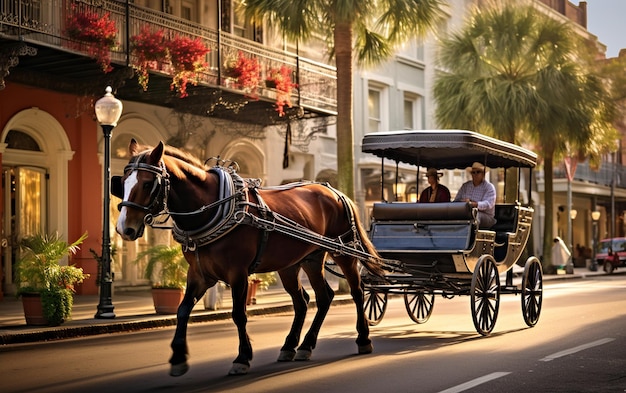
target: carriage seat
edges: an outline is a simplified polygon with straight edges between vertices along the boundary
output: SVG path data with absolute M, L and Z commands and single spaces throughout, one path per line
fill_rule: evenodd
M 495 209 L 495 217 L 497 221 L 491 229 L 492 231 L 496 232 L 496 245 L 502 245 L 506 243 L 508 239 L 508 233 L 515 233 L 517 230 L 517 225 L 519 209 L 517 203 L 509 203 L 507 204 L 496 204 Z
M 373 218 L 377 221 L 413 220 L 426 221 L 462 221 L 474 219 L 473 210 L 470 204 L 465 202 L 424 203 L 386 203 L 382 202 L 374 204 L 372 214 Z
M 370 234 L 371 239 L 377 249 L 384 254 L 389 253 L 425 252 L 442 251 L 449 252 L 470 249 L 473 243 L 476 226 L 474 211 L 468 202 L 449 202 L 447 203 L 374 203 L 372 214 L 373 218 Z

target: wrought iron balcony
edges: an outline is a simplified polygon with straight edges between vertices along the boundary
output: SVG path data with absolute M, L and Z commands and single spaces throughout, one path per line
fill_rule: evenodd
M 277 90 L 265 85 L 264 77 L 268 70 L 285 66 L 290 68 L 295 86 L 289 95 L 294 108 L 286 109 L 287 117 L 324 116 L 336 114 L 336 68 L 286 51 L 279 50 L 158 11 L 121 1 L 107 0 L 52 0 L 46 1 L 0 0 L 0 82 L 10 72 L 9 80 L 83 95 L 100 94 L 104 83 L 117 87 L 117 96 L 122 99 L 158 104 L 193 113 L 223 117 L 259 124 L 270 124 L 282 120 L 274 108 Z M 197 75 L 197 86 L 188 87 L 189 96 L 182 99 L 171 91 L 172 65 L 165 61 L 150 71 L 148 90 L 144 92 L 131 68 L 139 59 L 133 54 L 130 38 L 140 33 L 145 26 L 162 31 L 167 38 L 184 37 L 201 40 L 210 50 L 205 59 L 207 67 Z M 66 30 L 67 16 L 76 12 L 95 13 L 114 22 L 116 30 L 115 43 L 109 52 L 112 71 L 106 74 L 92 58 L 93 46 L 71 39 Z M 240 53 L 259 62 L 261 74 L 253 94 L 234 83 L 225 75 L 225 64 Z

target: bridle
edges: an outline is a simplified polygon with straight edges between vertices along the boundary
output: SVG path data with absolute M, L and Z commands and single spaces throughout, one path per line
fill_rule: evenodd
M 163 214 L 167 208 L 167 199 L 170 189 L 169 175 L 164 164 L 161 160 L 157 166 L 141 162 L 137 162 L 129 163 L 124 169 L 124 173 L 136 171 L 146 171 L 156 175 L 151 192 L 150 202 L 147 206 L 141 205 L 137 203 L 125 200 L 118 204 L 118 211 L 123 207 L 132 208 L 147 213 L 143 221 L 148 225 L 154 224 L 154 217 Z

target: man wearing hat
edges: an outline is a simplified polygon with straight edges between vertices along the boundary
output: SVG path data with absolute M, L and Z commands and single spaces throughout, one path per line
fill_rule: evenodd
M 494 185 L 485 180 L 485 166 L 478 162 L 473 162 L 471 169 L 471 174 L 472 180 L 466 182 L 462 185 L 453 201 L 461 201 L 470 203 L 472 207 L 477 208 L 478 212 L 477 217 L 479 228 L 487 229 L 491 227 L 496 223 L 495 216 L 495 211 L 496 191 Z
M 439 178 L 444 175 L 442 172 L 438 172 L 436 168 L 428 168 L 426 174 L 427 180 L 430 186 L 423 190 L 420 196 L 419 202 L 450 202 L 451 197 L 449 189 L 446 186 L 439 184 Z

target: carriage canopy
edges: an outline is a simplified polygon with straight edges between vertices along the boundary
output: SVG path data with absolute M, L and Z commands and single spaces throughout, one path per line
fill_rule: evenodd
M 450 169 L 465 168 L 473 162 L 480 162 L 491 168 L 505 168 L 514 167 L 531 168 L 536 165 L 537 155 L 528 149 L 474 132 L 463 130 L 410 130 L 408 131 L 393 131 L 369 133 L 364 136 L 362 143 L 362 151 L 399 162 L 426 167 L 433 167 L 441 169 Z

